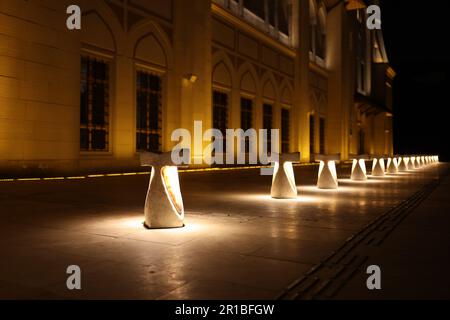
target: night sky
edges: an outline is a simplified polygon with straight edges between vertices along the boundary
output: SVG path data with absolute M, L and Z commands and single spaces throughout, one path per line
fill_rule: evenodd
M 449 0 L 416 1 L 381 0 L 382 25 L 387 53 L 391 64 L 397 74 L 394 84 L 394 115 L 395 153 L 403 154 L 412 153 L 436 153 L 441 156 L 440 160 L 449 161 L 450 114 L 448 98 L 450 92 L 449 79 L 450 62 L 449 55 L 450 40 L 449 29 Z

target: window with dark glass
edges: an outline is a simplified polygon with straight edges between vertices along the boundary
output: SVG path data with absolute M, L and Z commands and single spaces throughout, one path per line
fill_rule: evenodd
M 322 59 L 325 59 L 325 45 L 326 37 L 325 33 L 321 30 L 318 31 L 320 32 L 316 32 L 316 38 L 317 36 L 316 43 L 316 55 Z
M 142 71 L 138 71 L 136 77 L 136 149 L 139 151 L 144 151 L 161 152 L 162 122 L 162 108 L 161 104 L 162 94 L 162 79 L 157 75 Z
M 226 93 L 218 91 L 213 91 L 213 128 L 220 130 L 223 136 L 223 150 L 226 151 L 226 131 L 228 124 L 228 96 Z
M 315 119 L 314 115 L 310 115 L 309 117 L 310 143 L 310 161 L 314 161 L 315 147 Z
M 250 99 L 245 98 L 241 98 L 241 128 L 245 131 L 251 128 L 252 128 L 252 119 L 253 105 L 253 101 Z M 249 139 L 247 136 L 245 139 L 245 152 L 248 153 L 249 151 Z
M 276 27 L 277 25 L 277 21 L 275 21 L 279 18 L 277 17 L 278 5 L 277 0 L 267 0 L 268 18 L 268 23 L 272 26 Z
M 289 36 L 289 28 L 291 16 L 291 12 L 292 8 L 289 0 L 243 0 L 243 7 L 250 11 L 264 21 L 264 23 L 268 29 L 269 25 Z
M 364 130 L 360 129 L 359 132 L 359 140 L 358 153 L 360 154 L 364 154 L 365 152 L 365 135 Z
M 271 152 L 271 129 L 273 129 L 273 109 L 272 105 L 268 104 L 264 104 L 263 107 L 263 129 L 267 129 L 267 133 L 266 142 L 265 140 L 264 144 L 266 147 L 267 152 Z
M 244 7 L 264 20 L 265 18 L 265 4 L 263 0 L 243 0 L 243 3 Z
M 324 118 L 320 118 L 319 125 L 319 136 L 320 150 L 320 154 L 325 154 L 325 120 Z
M 363 13 L 358 13 L 358 26 L 357 43 L 356 47 L 357 65 L 357 89 L 364 94 L 366 86 L 365 81 L 366 83 L 365 75 L 366 77 L 366 52 L 367 54 L 366 45 L 366 28 L 365 23 L 363 18 Z
M 282 147 L 281 149 L 282 153 L 287 153 L 289 152 L 290 140 L 290 111 L 287 109 L 283 108 L 281 111 L 281 137 Z
M 109 67 L 108 63 L 99 59 L 93 57 L 83 56 L 81 59 L 81 72 L 80 95 L 80 149 L 83 151 L 108 151 L 109 137 L 108 133 L 109 129 Z
M 317 57 L 323 60 L 325 59 L 326 51 L 326 16 L 327 14 L 326 9 L 321 1 L 310 0 L 310 24 L 309 29 L 310 35 L 310 43 L 309 41 L 310 52 Z
M 289 29 L 290 25 L 291 5 L 288 0 L 281 0 L 278 6 L 278 29 L 286 35 L 290 35 Z

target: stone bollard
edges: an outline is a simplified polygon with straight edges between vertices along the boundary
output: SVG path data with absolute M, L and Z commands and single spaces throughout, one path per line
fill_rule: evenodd
M 369 155 L 360 155 L 351 157 L 353 159 L 351 175 L 351 180 L 359 181 L 363 181 L 367 180 L 367 172 L 365 162 L 365 160 L 369 159 Z
M 178 175 L 178 165 L 173 163 L 171 156 L 173 152 L 168 152 L 159 154 L 148 152 L 144 152 L 140 154 L 141 166 L 151 166 L 152 170 L 150 176 L 150 180 L 145 203 L 145 226 L 148 228 L 175 228 L 184 226 L 184 209 Z M 183 153 L 183 157 L 189 159 L 190 157 L 190 149 L 181 149 L 177 152 Z
M 335 162 L 340 160 L 340 154 L 335 155 L 318 155 L 315 157 L 316 161 L 320 161 L 318 176 L 317 187 L 321 189 L 338 189 L 338 184 L 337 175 Z
M 292 163 L 300 163 L 300 155 L 299 151 L 294 153 L 280 154 L 274 158 L 279 160 L 274 163 L 274 169 L 272 181 L 271 192 L 271 197 L 278 199 L 288 199 L 297 197 L 297 190 L 293 168 Z

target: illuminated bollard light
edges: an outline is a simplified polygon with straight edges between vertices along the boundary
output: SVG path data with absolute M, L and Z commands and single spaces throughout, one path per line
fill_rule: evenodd
M 416 168 L 420 168 L 421 166 L 420 156 L 416 156 L 415 158 Z
M 424 157 L 425 161 L 425 164 L 428 165 L 429 165 L 429 157 L 427 156 Z
M 315 157 L 316 161 L 320 161 L 319 171 L 318 172 L 318 178 L 317 187 L 321 189 L 337 189 L 338 187 L 337 175 L 335 162 L 340 160 L 340 154 L 335 155 L 318 155 Z
M 385 174 L 385 167 L 384 158 L 382 157 L 374 157 L 372 164 L 372 176 L 384 176 Z
M 411 157 L 412 165 L 413 165 L 413 169 L 419 169 L 419 165 L 418 160 L 419 157 L 413 156 L 415 157 Z
M 288 199 L 297 197 L 297 189 L 296 185 L 294 172 L 292 163 L 300 163 L 300 152 L 295 153 L 281 154 L 274 158 L 279 160 L 274 163 L 274 171 L 272 180 L 271 193 L 271 198 L 282 199 Z
M 175 228 L 184 226 L 184 207 L 179 182 L 177 164 L 174 164 L 171 157 L 172 153 L 170 152 L 160 154 L 144 152 L 140 154 L 141 166 L 151 166 L 152 170 L 150 176 L 150 180 L 145 203 L 145 226 L 148 228 Z M 183 154 L 183 159 L 190 159 L 190 149 L 181 149 L 173 152 L 178 152 L 178 154 Z
M 353 160 L 351 174 L 351 180 L 359 181 L 363 181 L 367 180 L 367 174 L 366 169 L 365 160 L 369 158 L 369 156 L 367 155 L 357 155 L 359 156 L 351 157 Z
M 387 164 L 387 170 L 386 170 L 388 174 L 394 174 L 398 173 L 398 169 L 397 158 L 395 157 L 388 157 Z
M 422 166 L 426 165 L 425 158 L 426 157 L 422 156 L 420 157 L 421 165 Z
M 407 164 L 407 169 L 410 170 L 414 170 L 415 157 L 414 156 L 410 156 L 409 159 L 408 163 Z
M 403 156 L 399 158 L 398 169 L 401 172 L 403 172 L 408 170 L 408 163 L 410 160 L 410 158 L 406 156 Z

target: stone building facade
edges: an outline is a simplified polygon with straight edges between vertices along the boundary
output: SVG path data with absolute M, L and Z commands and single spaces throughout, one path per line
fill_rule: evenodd
M 203 128 L 280 129 L 280 144 L 283 151 L 300 151 L 304 162 L 312 161 L 316 153 L 340 153 L 343 160 L 356 153 L 389 154 L 393 153 L 392 116 L 392 84 L 395 73 L 389 65 L 381 31 L 365 28 L 366 6 L 375 1 L 349 0 L 74 0 L 2 0 L 0 4 L 0 174 L 7 175 L 26 173 L 35 174 L 71 173 L 136 169 L 139 165 L 139 151 L 169 151 L 177 143 L 170 140 L 172 131 L 178 128 L 193 130 L 194 120 L 203 121 Z M 73 3 L 82 8 L 81 30 L 68 30 L 66 26 L 66 8 Z M 194 152 L 192 157 L 203 157 Z

